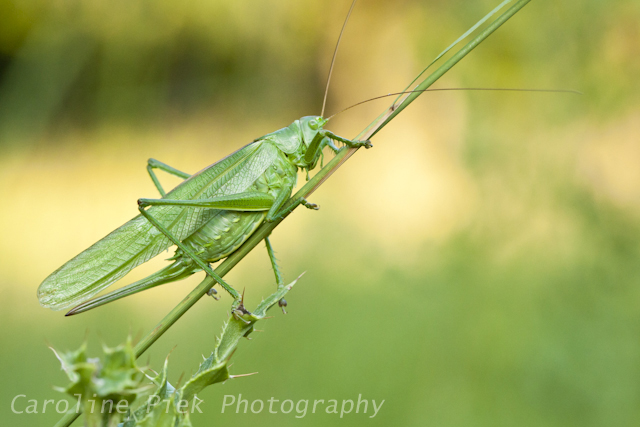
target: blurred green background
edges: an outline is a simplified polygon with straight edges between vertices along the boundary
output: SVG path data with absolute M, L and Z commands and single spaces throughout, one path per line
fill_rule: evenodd
M 439 87 L 509 87 L 578 89 L 585 95 L 488 92 L 449 92 L 425 94 L 373 139 L 376 148 L 359 153 L 311 197 L 321 211 L 297 210 L 272 237 L 287 280 L 308 271 L 289 297 L 289 315 L 274 314 L 252 341 L 242 342 L 234 358 L 233 373 L 260 372 L 205 391 L 204 415 L 193 416 L 195 426 L 257 423 L 261 425 L 564 426 L 636 425 L 640 415 L 640 85 L 640 3 L 632 0 L 567 2 L 533 1 L 438 83 Z M 149 331 L 202 277 L 167 285 L 70 319 L 38 306 L 36 287 L 53 270 L 137 213 L 135 199 L 156 194 L 144 168 L 151 156 L 193 173 L 256 138 L 308 114 L 319 114 L 329 61 L 349 2 L 334 0 L 84 1 L 0 0 L 0 226 L 1 412 L 4 426 L 51 425 L 60 418 L 50 407 L 46 413 L 15 415 L 9 408 L 17 393 L 40 401 L 63 397 L 51 388 L 67 381 L 48 345 L 63 350 L 75 349 L 88 338 L 92 355 L 99 355 L 101 342 L 112 345 Z M 365 0 L 358 3 L 343 38 L 328 99 L 328 114 L 366 98 L 402 89 L 434 56 L 496 5 L 499 1 Z M 209 355 L 230 301 L 201 300 L 141 360 L 158 369 L 171 349 L 171 381 L 194 372 L 203 354 Z M 378 416 L 311 414 L 220 414 L 224 393 L 251 399 L 385 399 Z M 274 282 L 265 250 L 259 246 L 227 278 L 239 289 L 245 288 L 249 308 L 274 289 Z M 335 118 L 328 128 L 351 138 L 387 106 L 387 101 L 372 102 Z M 160 257 L 129 274 L 123 285 L 164 265 Z M 167 187 L 178 182 L 162 175 Z

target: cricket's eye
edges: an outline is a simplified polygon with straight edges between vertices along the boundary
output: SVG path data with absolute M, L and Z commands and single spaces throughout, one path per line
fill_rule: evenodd
M 314 119 L 309 122 L 310 129 L 317 130 L 318 128 L 318 123 L 316 119 Z

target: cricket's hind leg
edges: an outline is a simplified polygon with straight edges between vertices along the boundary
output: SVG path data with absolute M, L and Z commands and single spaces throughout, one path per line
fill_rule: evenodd
M 176 245 L 176 246 L 182 250 L 183 254 L 190 258 L 208 275 L 221 285 L 234 299 L 234 305 L 241 303 L 241 298 L 237 291 L 223 280 L 220 276 L 215 273 L 208 264 L 201 259 L 190 249 L 186 246 L 163 226 L 140 205 L 139 210 L 142 215 L 157 229 Z
M 269 210 L 272 206 L 274 201 L 272 197 L 267 194 L 254 192 L 247 192 L 226 196 L 222 196 L 211 199 L 187 200 L 149 199 L 138 199 L 138 209 L 143 216 L 159 231 L 163 234 L 182 251 L 183 255 L 193 260 L 199 268 L 221 285 L 234 299 L 233 308 L 242 307 L 242 299 L 240 294 L 231 286 L 212 270 L 208 263 L 204 261 L 162 225 L 145 208 L 146 206 L 161 205 L 177 206 L 184 207 L 189 206 L 210 208 L 226 210 L 247 211 L 264 211 Z

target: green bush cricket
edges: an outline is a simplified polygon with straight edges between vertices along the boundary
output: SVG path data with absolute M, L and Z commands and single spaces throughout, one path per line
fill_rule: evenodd
M 46 278 L 38 288 L 38 298 L 42 306 L 56 310 L 77 306 L 66 315 L 79 313 L 129 295 L 163 284 L 185 278 L 202 269 L 234 298 L 234 307 L 239 307 L 242 300 L 240 294 L 212 270 L 208 264 L 227 257 L 243 244 L 263 222 L 271 222 L 286 215 L 299 205 L 315 210 L 319 208 L 301 197 L 283 208 L 289 199 L 296 184 L 298 170 L 304 170 L 307 174 L 317 166 L 326 146 L 338 153 L 335 141 L 352 148 L 372 146 L 369 140 L 352 140 L 341 137 L 324 128 L 329 119 L 322 117 L 335 56 L 334 52 L 321 116 L 304 116 L 286 127 L 258 138 L 226 157 L 193 175 L 187 174 L 154 159 L 149 159 L 147 169 L 162 199 L 138 199 L 139 215 L 118 228 L 66 263 Z M 123 277 L 134 268 L 161 253 L 173 245 L 178 246 L 171 265 L 141 280 L 98 298 L 89 299 Z M 166 194 L 153 169 L 159 169 L 186 180 Z M 284 285 L 268 236 L 266 245 L 279 287 Z M 354 0 L 344 25 L 355 5 Z M 287 305 L 283 299 L 279 306 Z
M 259 138 L 216 163 L 191 176 L 152 159 L 148 166 L 151 177 L 163 197 L 159 199 L 138 199 L 140 214 L 111 233 L 65 264 L 45 279 L 38 289 L 38 299 L 45 308 L 62 309 L 82 303 L 121 278 L 132 269 L 175 244 L 178 248 L 172 265 L 140 281 L 92 302 L 85 303 L 70 313 L 79 312 L 157 285 L 180 279 L 202 270 L 216 280 L 234 299 L 236 304 L 240 304 L 240 294 L 212 271 L 208 264 L 226 257 L 234 251 L 265 221 L 271 221 L 286 214 L 300 204 L 312 209 L 318 207 L 302 199 L 282 210 L 296 183 L 298 169 L 309 171 L 315 168 L 326 145 L 337 151 L 334 141 L 343 143 L 349 147 L 371 146 L 370 141 L 354 141 L 338 136 L 322 128 L 328 121 L 320 116 L 307 116 L 295 121 L 289 126 Z M 173 190 L 165 194 L 154 173 L 155 167 L 186 179 Z M 275 266 L 275 258 L 268 242 L 268 253 Z
M 323 117 L 327 91 L 320 116 L 307 116 L 295 121 L 287 127 L 261 137 L 192 176 L 150 158 L 147 169 L 162 198 L 138 200 L 140 214 L 69 261 L 46 278 L 37 291 L 41 305 L 56 310 L 77 306 L 67 314 L 78 313 L 155 286 L 184 278 L 202 269 L 234 298 L 234 306 L 241 305 L 241 295 L 210 268 L 209 263 L 228 257 L 249 238 L 262 223 L 275 221 L 285 216 L 300 204 L 312 209 L 318 208 L 301 197 L 289 202 L 297 177 L 298 168 L 308 172 L 316 167 L 325 146 L 339 153 L 334 142 L 341 142 L 350 148 L 371 147 L 370 140 L 352 140 L 338 136 L 323 128 L 329 119 Z M 95 295 L 126 275 L 132 269 L 154 257 L 174 244 L 178 246 L 171 265 L 139 281 L 101 297 L 89 300 Z M 395 103 L 374 133 L 387 123 L 424 90 L 419 85 L 418 90 L 401 92 L 396 94 L 410 94 L 401 102 Z M 155 174 L 155 168 L 186 179 L 172 191 L 165 193 Z M 267 235 L 264 239 L 274 269 L 278 285 L 284 285 Z M 327 90 L 336 54 L 334 54 L 327 84 Z M 442 53 L 452 48 L 462 37 Z

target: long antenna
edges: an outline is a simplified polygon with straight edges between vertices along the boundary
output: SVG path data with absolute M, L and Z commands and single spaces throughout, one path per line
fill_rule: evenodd
M 341 39 L 346 27 L 348 21 L 357 0 L 353 0 L 353 1 L 349 10 L 338 38 L 332 59 L 329 72 L 326 86 L 324 96 L 322 108 L 320 117 L 323 117 L 325 109 L 327 97 L 333 69 L 337 54 Z
M 343 109 L 329 117 L 329 119 L 352 108 L 368 102 L 392 96 L 421 92 L 452 91 L 504 91 L 527 92 L 565 93 L 569 93 L 581 95 L 584 93 L 575 90 L 565 89 L 534 89 L 512 88 L 429 88 L 431 89 L 404 91 L 374 97 L 357 103 Z M 395 105 L 390 108 L 395 109 Z

